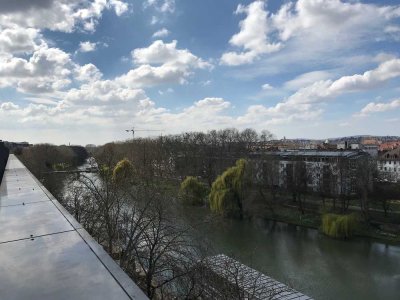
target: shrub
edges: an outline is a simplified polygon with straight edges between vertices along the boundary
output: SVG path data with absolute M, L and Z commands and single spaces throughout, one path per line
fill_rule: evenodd
M 185 204 L 196 205 L 200 205 L 204 204 L 205 200 L 206 197 L 208 193 L 208 189 L 206 185 L 200 181 L 195 177 L 191 176 L 187 176 L 182 182 L 180 186 L 180 196 L 181 198 Z
M 336 238 L 348 238 L 354 235 L 355 230 L 357 226 L 357 217 L 353 214 L 346 215 L 330 214 L 324 214 L 322 217 L 322 229 L 323 233 L 331 237 Z

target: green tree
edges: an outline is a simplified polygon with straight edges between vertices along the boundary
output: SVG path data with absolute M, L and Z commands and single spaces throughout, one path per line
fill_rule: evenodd
M 222 175 L 218 176 L 212 185 L 209 197 L 210 203 L 210 209 L 214 212 L 219 213 L 225 216 L 236 216 L 242 219 L 243 217 L 243 205 L 244 191 L 248 184 L 246 173 L 246 168 L 248 164 L 246 160 L 241 159 L 236 162 L 236 165 L 227 169 Z
M 181 198 L 185 204 L 197 205 L 201 205 L 204 204 L 205 199 L 209 191 L 206 185 L 200 181 L 195 177 L 191 176 L 187 176 L 182 182 L 180 186 L 180 194 Z
M 132 177 L 133 173 L 134 173 L 132 164 L 128 159 L 124 158 L 124 159 L 118 162 L 114 168 L 113 171 L 112 177 L 115 182 L 119 183 L 124 182 Z

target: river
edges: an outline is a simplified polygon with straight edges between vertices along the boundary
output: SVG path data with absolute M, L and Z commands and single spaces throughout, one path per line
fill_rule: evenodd
M 220 218 L 211 214 L 207 208 L 183 207 L 181 213 L 188 223 L 195 224 L 199 231 L 199 239 L 209 239 L 215 254 L 223 253 L 237 259 L 243 263 L 316 299 L 364 300 L 375 299 L 400 300 L 400 245 L 393 245 L 366 238 L 356 238 L 349 240 L 337 240 L 324 236 L 316 230 L 272 221 L 260 220 L 252 222 Z M 198 222 L 203 220 L 212 220 L 212 222 L 206 222 L 199 227 Z
M 215 252 L 223 253 L 231 256 L 271 277 L 288 284 L 292 287 L 316 299 L 364 299 L 400 299 L 400 246 L 391 245 L 365 238 L 357 238 L 345 241 L 332 239 L 320 234 L 317 230 L 276 222 L 261 220 L 257 222 L 221 219 L 212 216 L 206 209 L 198 208 L 186 209 L 189 223 L 206 218 L 217 218 L 217 222 L 212 222 L 202 226 L 201 231 L 211 242 Z

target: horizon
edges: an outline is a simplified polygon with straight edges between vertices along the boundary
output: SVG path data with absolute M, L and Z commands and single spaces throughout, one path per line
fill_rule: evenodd
M 285 140 L 294 141 L 298 140 L 299 141 L 320 141 L 329 140 L 331 141 L 344 139 L 361 138 L 394 138 L 399 141 L 400 135 L 371 135 L 367 134 L 365 135 L 356 135 L 342 136 L 319 138 L 307 138 L 303 137 L 295 138 L 285 137 L 287 136 L 279 137 L 274 136 L 269 142 L 273 142 Z M 118 140 L 107 141 L 104 143 L 99 144 L 91 143 L 80 144 L 76 143 L 67 143 L 61 144 L 46 142 L 33 143 L 27 140 L 20 141 L 14 140 L 0 140 L 0 141 L 14 143 L 27 143 L 32 145 L 45 144 L 53 145 L 58 146 L 80 146 L 85 147 L 89 145 L 93 145 L 97 147 L 103 146 L 103 145 L 111 143 L 125 143 L 130 142 L 134 140 L 141 139 L 148 139 L 159 138 L 160 135 L 154 136 L 141 136 L 137 137 Z M 175 134 L 161 135 L 161 136 L 180 135 L 186 133 L 181 131 L 181 133 Z M 202 133 L 207 133 L 210 131 Z
M 246 0 L 224 1 L 138 0 L 66 0 L 26 2 L 2 3 L 0 21 L 0 139 L 33 143 L 96 145 L 129 139 L 130 134 L 125 130 L 134 126 L 152 130 L 163 129 L 165 134 L 228 128 L 269 130 L 278 138 L 319 140 L 358 135 L 387 136 L 399 135 L 400 116 L 400 5 L 394 0 L 345 1 L 341 0 L 308 1 Z M 137 132 L 134 137 L 144 137 L 147 133 Z

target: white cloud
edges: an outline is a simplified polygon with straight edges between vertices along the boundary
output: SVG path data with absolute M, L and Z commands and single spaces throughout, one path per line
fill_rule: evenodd
M 126 86 L 134 88 L 154 86 L 155 85 L 169 83 L 186 83 L 187 79 L 192 73 L 192 69 L 208 69 L 213 68 L 211 64 L 196 56 L 186 49 L 177 49 L 177 41 L 173 41 L 170 43 L 165 43 L 159 39 L 146 48 L 139 48 L 132 51 L 132 57 L 134 62 L 140 66 L 119 77 L 115 80 Z
M 145 8 L 152 7 L 154 8 L 158 11 L 162 13 L 174 13 L 176 5 L 175 4 L 175 0 L 146 0 L 143 5 L 144 5 Z
M 384 103 L 378 103 L 372 102 L 367 104 L 356 116 L 366 116 L 375 113 L 383 112 L 398 109 L 400 108 L 400 99 L 397 99 L 390 102 Z
M 135 63 L 140 64 L 165 64 L 179 66 L 187 65 L 192 67 L 199 68 L 203 69 L 212 67 L 210 63 L 204 61 L 200 58 L 194 55 L 187 49 L 177 49 L 177 41 L 175 40 L 170 43 L 165 43 L 161 40 L 157 40 L 152 43 L 149 47 L 145 48 L 139 48 L 132 51 L 132 56 Z
M 382 24 L 386 23 L 391 18 L 398 17 L 399 6 L 385 6 L 379 7 L 373 4 L 364 4 L 357 1 L 351 2 L 344 2 L 340 0 L 299 0 L 295 3 L 291 2 L 284 4 L 272 18 L 275 27 L 278 31 L 282 41 L 286 41 L 292 37 L 307 34 L 316 35 L 325 41 L 332 38 L 336 38 L 335 42 L 339 42 L 341 38 L 352 38 L 364 36 L 382 28 Z
M 261 90 L 272 90 L 273 88 L 274 87 L 267 83 L 265 84 L 263 84 L 261 88 L 263 89 Z
M 0 103 L 0 110 L 4 111 L 8 111 L 15 110 L 19 109 L 19 106 L 11 102 L 2 102 L 4 103 Z
M 129 5 L 126 3 L 122 1 L 118 0 L 111 0 L 110 3 L 111 7 L 112 5 L 114 9 L 117 16 L 120 16 L 125 13 L 129 10 Z
M 152 36 L 154 38 L 160 38 L 168 36 L 170 33 L 170 31 L 168 29 L 164 28 L 161 29 L 155 32 Z
M 369 90 L 380 86 L 389 80 L 400 76 L 400 59 L 393 59 L 382 63 L 377 68 L 367 71 L 362 74 L 357 74 L 349 76 L 344 76 L 336 80 L 320 80 L 300 89 L 286 99 L 270 107 L 259 105 L 250 106 L 245 115 L 239 118 L 239 121 L 251 123 L 252 119 L 254 123 L 263 122 L 269 124 L 285 123 L 295 120 L 311 120 L 317 118 L 322 115 L 323 111 L 319 104 L 326 102 L 346 93 Z
M 350 76 L 345 76 L 339 79 L 332 83 L 330 90 L 334 93 L 339 93 L 343 91 L 358 91 L 373 88 L 390 79 L 400 76 L 400 59 L 393 59 L 384 62 L 380 64 L 377 68 L 366 72 L 362 74 L 358 74 Z
M 93 31 L 104 10 L 107 9 L 113 9 L 118 16 L 128 11 L 128 4 L 119 0 L 96 0 L 92 1 L 80 0 L 60 0 L 56 1 L 42 0 L 35 1 L 6 1 L 9 3 L 2 3 L 2 7 L 3 11 L 0 17 L 0 25 L 7 27 L 11 27 L 16 25 L 27 28 L 48 29 L 58 31 L 71 32 L 81 25 L 84 30 Z M 15 4 L 10 4 L 11 2 L 15 2 Z
M 291 80 L 290 80 L 286 82 L 285 81 L 284 88 L 291 90 L 297 90 L 304 87 L 308 86 L 318 81 L 325 80 L 333 76 L 332 75 L 331 73 L 327 71 L 311 71 L 313 72 L 308 72 L 300 75 Z
M 306 87 L 302 88 L 291 96 L 288 99 L 287 103 L 292 104 L 301 104 L 316 103 L 346 93 L 354 92 L 372 89 L 377 87 L 389 80 L 400 76 L 400 59 L 391 59 L 393 60 L 386 61 L 382 63 L 375 69 L 367 71 L 362 74 L 356 74 L 349 76 L 344 76 L 334 81 L 330 80 L 318 81 Z
M 10 56 L 0 57 L 0 87 L 14 86 L 18 90 L 22 92 L 34 93 L 51 92 L 67 87 L 70 82 L 71 69 L 73 64 L 70 58 L 70 55 L 57 48 L 49 48 L 46 44 L 34 52 L 29 59 L 19 58 Z
M 124 103 L 128 103 L 133 104 L 139 101 L 147 98 L 144 91 L 140 89 L 134 89 L 123 87 L 116 82 L 111 80 L 98 80 L 81 85 L 80 88 L 75 88 L 71 89 L 65 93 L 63 99 L 68 103 L 72 104 L 92 106 L 101 105 L 107 105 L 110 109 L 112 105 Z
M 284 4 L 274 13 L 268 12 L 265 8 L 266 1 L 257 0 L 247 6 L 239 5 L 235 13 L 247 13 L 246 18 L 240 22 L 240 32 L 231 37 L 230 44 L 235 47 L 242 47 L 244 51 L 232 51 L 224 53 L 221 58 L 221 63 L 228 65 L 238 65 L 249 64 L 269 54 L 272 58 L 266 62 L 266 68 L 271 68 L 271 63 L 282 60 L 290 64 L 304 62 L 308 60 L 327 59 L 331 60 L 339 53 L 350 53 L 354 49 L 360 49 L 361 45 L 390 38 L 396 40 L 398 39 L 398 25 L 393 22 L 400 17 L 400 5 L 394 5 L 381 6 L 374 4 L 366 4 L 359 1 L 324 0 L 305 0 L 291 1 Z M 278 52 L 284 52 L 281 56 L 277 55 Z
M 151 20 L 150 24 L 151 22 L 151 25 L 154 25 L 158 23 L 159 22 L 159 18 L 155 17 L 157 16 L 152 16 Z
M 240 22 L 240 32 L 232 36 L 229 42 L 232 46 L 244 48 L 244 51 L 240 52 L 227 52 L 222 55 L 220 63 L 228 65 L 239 65 L 249 63 L 251 63 L 263 54 L 277 51 L 283 46 L 279 43 L 271 43 L 269 40 L 268 35 L 270 31 L 268 19 L 268 14 L 265 8 L 265 1 L 256 1 L 247 6 L 239 5 L 236 11 L 237 14 L 242 13 L 246 13 L 247 15 L 245 19 Z
M 79 81 L 95 81 L 101 79 L 102 75 L 102 74 L 96 66 L 90 63 L 91 64 L 86 64 L 82 66 L 77 66 L 75 70 L 76 74 L 75 73 L 75 78 Z
M 14 27 L 5 29 L 0 31 L 0 52 L 12 54 L 17 53 L 30 53 L 37 49 L 44 42 L 38 30 L 33 28 L 23 28 L 15 26 Z
M 84 41 L 86 42 L 80 42 L 78 51 L 79 50 L 81 52 L 91 52 L 96 50 L 97 43 L 92 42 L 88 41 Z

